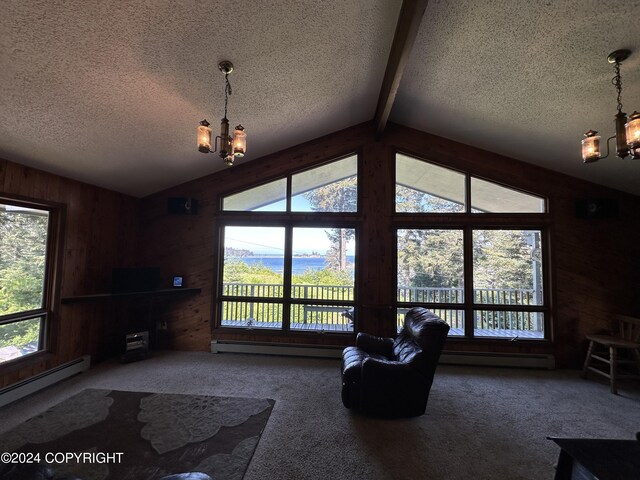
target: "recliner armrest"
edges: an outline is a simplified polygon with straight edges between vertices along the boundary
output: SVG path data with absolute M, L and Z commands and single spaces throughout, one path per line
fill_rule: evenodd
M 393 350 L 394 340 L 391 338 L 374 336 L 363 332 L 359 332 L 356 338 L 356 346 L 367 353 L 374 354 L 378 354 L 390 358 L 393 356 Z
M 420 373 L 409 364 L 398 361 L 391 361 L 381 360 L 370 357 L 364 360 L 362 367 L 362 382 L 371 385 L 388 389 L 390 385 L 408 385 L 423 384 L 425 380 Z
M 419 415 L 424 413 L 428 397 L 430 383 L 416 370 L 409 364 L 398 361 L 386 361 L 370 357 L 364 360 L 362 367 L 362 379 L 360 385 L 360 408 L 365 412 L 372 415 L 388 417 L 397 417 Z

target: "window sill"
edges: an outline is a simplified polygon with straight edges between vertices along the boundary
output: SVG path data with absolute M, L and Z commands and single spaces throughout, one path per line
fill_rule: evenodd
M 55 358 L 55 356 L 52 352 L 45 350 L 40 350 L 42 351 L 35 352 L 0 363 L 0 375 L 5 375 L 27 367 L 34 364 L 46 362 Z

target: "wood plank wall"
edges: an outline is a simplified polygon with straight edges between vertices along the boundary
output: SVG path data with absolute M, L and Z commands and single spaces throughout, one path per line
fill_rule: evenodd
M 84 304 L 60 305 L 60 297 L 110 291 L 111 285 L 111 272 L 114 267 L 133 265 L 136 260 L 136 251 L 138 208 L 138 199 L 0 159 L 0 192 L 6 196 L 19 196 L 38 201 L 61 204 L 65 211 L 65 220 L 62 225 L 63 231 L 62 257 L 60 289 L 53 305 L 54 344 L 52 352 L 0 366 L 0 387 L 11 384 L 89 353 L 94 361 L 110 356 L 122 345 L 118 330 L 122 312 L 118 305 L 100 304 Z
M 363 157 L 360 187 L 362 198 L 359 285 L 359 302 L 363 307 L 360 328 L 373 334 L 389 335 L 394 333 L 392 314 L 386 307 L 393 302 L 393 289 L 388 287 L 394 275 L 393 207 L 386 199 L 393 197 L 394 153 L 400 151 L 469 172 L 475 175 L 546 196 L 550 203 L 549 223 L 551 230 L 553 343 L 472 342 L 449 340 L 446 349 L 501 352 L 554 353 L 559 367 L 579 367 L 585 351 L 585 334 L 607 328 L 609 311 L 640 315 L 639 292 L 640 243 L 638 239 L 640 221 L 640 198 L 422 132 L 391 124 L 381 141 L 374 141 L 371 124 L 367 123 L 264 157 L 170 189 L 142 199 L 140 241 L 144 263 L 162 265 L 164 276 L 183 274 L 190 286 L 202 287 L 203 294 L 166 307 L 161 318 L 169 324 L 169 346 L 184 350 L 209 350 L 210 339 L 336 345 L 352 343 L 354 337 L 325 334 L 300 335 L 277 332 L 240 332 L 216 328 L 211 323 L 212 309 L 215 304 L 214 281 L 217 270 L 217 214 L 220 195 L 247 188 L 349 153 L 357 152 Z M 613 198 L 619 201 L 619 216 L 611 219 L 582 219 L 575 217 L 575 200 L 586 198 Z M 198 215 L 169 215 L 165 204 L 170 196 L 198 198 L 201 207 Z M 202 161 L 220 161 L 216 156 L 209 156 Z
M 553 344 L 449 341 L 446 349 L 530 353 L 553 352 L 560 367 L 578 367 L 585 352 L 584 335 L 607 327 L 607 313 L 616 311 L 640 316 L 640 281 L 637 273 L 640 269 L 640 198 L 414 130 L 390 124 L 382 140 L 374 141 L 372 124 L 366 123 L 248 162 L 150 196 L 140 200 L 9 162 L 0 160 L 0 185 L 5 195 L 17 195 L 66 205 L 66 214 L 61 289 L 61 297 L 109 290 L 112 267 L 142 265 L 161 267 L 164 286 L 169 286 L 172 275 L 183 275 L 187 286 L 202 287 L 202 294 L 154 302 L 153 319 L 169 323 L 163 345 L 173 349 L 208 351 L 211 339 L 331 345 L 343 345 L 353 342 L 353 337 L 327 334 L 299 335 L 276 332 L 232 332 L 212 326 L 212 308 L 215 303 L 214 280 L 217 270 L 217 222 L 219 196 L 261 183 L 357 151 L 362 159 L 360 232 L 359 300 L 363 307 L 360 329 L 385 336 L 393 333 L 392 312 L 385 307 L 393 302 L 393 289 L 388 288 L 394 273 L 393 208 L 386 199 L 393 196 L 393 154 L 397 150 L 549 197 L 550 204 L 553 319 Z M 123 314 L 123 307 L 112 304 L 53 305 L 59 333 L 55 352 L 23 365 L 0 366 L 0 386 L 7 385 L 87 353 L 99 359 L 114 353 L 119 346 L 118 320 Z M 574 201 L 586 198 L 613 198 L 619 201 L 620 213 L 615 219 L 576 219 Z M 198 215 L 167 214 L 167 198 L 173 196 L 198 198 L 200 207 Z M 213 155 L 203 157 L 203 161 L 221 161 Z

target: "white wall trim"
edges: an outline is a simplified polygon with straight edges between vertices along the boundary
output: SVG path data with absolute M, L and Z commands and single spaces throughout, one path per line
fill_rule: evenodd
M 31 377 L 25 380 L 15 383 L 0 389 L 0 407 L 16 401 L 24 397 L 79 373 L 83 372 L 89 369 L 90 365 L 90 356 L 86 355 L 84 356 Z
M 440 358 L 440 364 L 509 367 L 555 369 L 555 361 L 553 355 L 513 354 L 465 352 L 443 352 Z M 342 348 L 304 345 L 278 344 L 272 344 L 252 342 L 232 341 L 220 341 L 212 340 L 211 345 L 211 353 L 221 353 L 225 352 L 276 355 L 333 358 L 341 358 Z

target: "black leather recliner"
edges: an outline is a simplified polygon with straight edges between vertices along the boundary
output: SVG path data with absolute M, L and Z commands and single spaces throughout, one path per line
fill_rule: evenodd
M 345 347 L 342 357 L 342 400 L 345 407 L 356 409 L 371 415 L 389 417 L 417 416 L 424 414 L 436 367 L 450 327 L 431 311 L 420 307 L 414 307 L 406 313 L 404 326 L 395 340 L 391 338 L 376 337 L 362 332 L 357 335 L 355 347 Z

